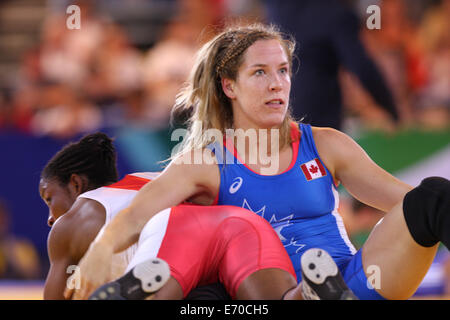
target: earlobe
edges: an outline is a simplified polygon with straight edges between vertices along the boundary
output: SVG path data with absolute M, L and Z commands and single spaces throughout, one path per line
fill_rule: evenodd
M 226 78 L 222 78 L 221 81 L 222 87 L 225 94 L 228 98 L 233 99 L 236 97 L 234 90 L 234 81 L 231 80 Z
M 84 181 L 80 175 L 76 174 L 72 174 L 70 178 L 70 188 L 76 197 L 77 196 L 80 194 L 84 192 Z

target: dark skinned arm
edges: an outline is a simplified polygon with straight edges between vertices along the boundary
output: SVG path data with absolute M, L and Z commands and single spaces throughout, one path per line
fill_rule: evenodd
M 75 281 L 69 281 L 71 285 L 76 285 L 76 266 L 104 224 L 105 218 L 105 210 L 98 202 L 86 199 L 78 199 L 68 212 L 57 220 L 50 231 L 47 242 L 50 267 L 46 280 L 44 290 L 44 299 L 56 300 L 60 300 L 64 299 L 63 293 L 66 288 L 68 278 L 72 276 Z

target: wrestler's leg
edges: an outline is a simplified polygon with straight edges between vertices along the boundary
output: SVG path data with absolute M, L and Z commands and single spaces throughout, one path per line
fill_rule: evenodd
M 440 239 L 448 248 L 450 241 L 450 182 L 442 178 L 427 178 L 421 184 L 406 195 L 404 201 L 395 206 L 375 227 L 362 249 L 362 260 L 364 269 L 368 278 L 378 276 L 379 287 L 375 287 L 378 293 L 388 299 L 405 299 L 413 295 L 423 279 L 434 259 Z
M 271 300 L 287 298 L 296 299 L 301 299 L 300 291 L 297 287 L 297 280 L 291 261 L 278 236 L 268 222 L 256 215 L 246 213 L 241 216 L 236 216 L 225 219 L 218 229 L 217 237 L 218 243 L 226 242 L 226 246 L 217 245 L 223 252 L 219 270 L 220 278 L 227 290 L 234 299 L 244 300 L 263 299 Z
M 301 300 L 302 298 L 300 288 L 297 284 L 296 279 L 288 272 L 281 269 L 269 268 L 254 272 L 245 279 L 243 280 L 238 289 L 236 295 L 236 299 L 241 300 L 278 300 L 282 299 L 291 300 Z

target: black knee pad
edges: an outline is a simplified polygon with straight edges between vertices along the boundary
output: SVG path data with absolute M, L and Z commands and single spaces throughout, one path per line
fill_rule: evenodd
M 450 181 L 441 177 L 430 177 L 423 180 L 420 185 L 409 192 L 405 195 L 403 203 L 403 210 L 407 226 L 414 240 L 420 245 L 426 247 L 430 247 L 441 241 L 449 248 L 450 242 Z

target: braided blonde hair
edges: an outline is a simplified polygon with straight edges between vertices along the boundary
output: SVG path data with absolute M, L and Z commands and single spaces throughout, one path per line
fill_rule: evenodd
M 190 109 L 192 113 L 187 122 L 188 126 L 188 133 L 183 142 L 181 149 L 173 158 L 180 154 L 196 149 L 202 149 L 211 142 L 202 134 L 206 129 L 217 129 L 225 136 L 225 130 L 233 127 L 233 115 L 231 102 L 222 89 L 221 78 L 236 80 L 239 67 L 242 63 L 246 50 L 254 43 L 259 40 L 279 40 L 285 50 L 289 63 L 291 67 L 296 42 L 291 38 L 287 38 L 273 25 L 265 25 L 261 23 L 244 26 L 234 26 L 227 29 L 202 46 L 198 52 L 196 60 L 187 83 L 177 96 L 175 105 L 172 113 Z M 293 119 L 288 111 L 280 130 L 280 148 L 291 143 L 290 126 Z

